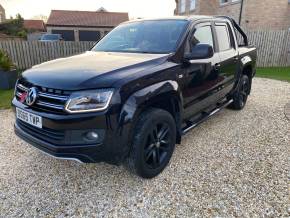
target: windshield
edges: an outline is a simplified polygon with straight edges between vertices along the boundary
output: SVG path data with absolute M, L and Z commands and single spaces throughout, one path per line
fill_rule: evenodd
M 55 34 L 45 34 L 47 35 L 43 35 L 41 39 L 42 40 L 59 40 L 60 36 Z
M 166 20 L 162 21 L 143 21 L 124 24 L 119 26 L 112 31 L 105 37 L 92 49 L 93 51 L 116 52 L 148 53 L 170 53 L 175 51 L 178 41 L 188 23 L 186 20 Z

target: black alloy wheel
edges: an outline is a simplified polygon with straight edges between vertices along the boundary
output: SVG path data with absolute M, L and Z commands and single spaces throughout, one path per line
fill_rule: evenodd
M 150 130 L 148 135 L 146 144 L 144 148 L 144 159 L 146 163 L 150 168 L 155 169 L 159 167 L 163 164 L 166 159 L 166 157 L 169 153 L 170 149 L 170 129 L 167 123 L 163 122 L 161 123 L 156 124 L 158 125 L 152 125 L 151 130 Z
M 126 164 L 130 171 L 144 178 L 152 178 L 156 176 L 162 172 L 169 162 L 175 147 L 176 139 L 176 127 L 175 120 L 169 112 L 159 109 L 151 108 L 141 114 L 137 122 L 136 126 L 132 127 L 135 131 L 134 136 L 132 140 L 132 146 Z
M 251 88 L 250 81 L 247 75 L 243 75 L 240 82 L 238 87 L 236 91 L 233 95 L 233 102 L 230 106 L 230 108 L 232 108 L 236 110 L 241 110 L 245 107 L 248 97 Z
M 240 87 L 239 95 L 239 99 L 241 107 L 244 107 L 247 101 L 248 96 L 249 92 L 249 88 L 250 86 L 248 76 L 247 79 L 245 78 L 242 79 Z

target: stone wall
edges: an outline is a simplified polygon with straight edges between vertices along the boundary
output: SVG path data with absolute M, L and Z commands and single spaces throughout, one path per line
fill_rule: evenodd
M 5 21 L 6 17 L 5 13 L 5 9 L 0 5 L 0 23 L 3 23 Z
M 256 29 L 267 30 L 284 30 L 290 28 L 290 5 L 287 0 L 244 0 L 244 5 L 242 17 L 242 26 L 246 29 L 252 30 Z M 183 14 L 179 14 L 179 4 L 180 0 L 177 0 L 177 14 L 181 15 L 224 15 L 232 17 L 238 22 L 239 20 L 241 4 L 241 1 L 235 2 L 230 2 L 221 6 L 220 0 L 196 0 L 196 9 L 193 11 L 189 11 L 190 4 L 190 0 L 187 0 L 186 8 L 186 12 Z
M 242 24 L 246 29 L 260 29 L 264 30 L 268 29 L 275 30 L 287 29 L 290 28 L 290 5 L 287 0 L 274 0 L 276 1 L 268 0 L 259 0 L 261 1 L 253 0 L 245 0 L 244 6 L 244 10 Z

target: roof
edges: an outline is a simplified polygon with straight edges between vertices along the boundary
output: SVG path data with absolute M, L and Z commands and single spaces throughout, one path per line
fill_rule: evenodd
M 24 28 L 31 30 L 36 30 L 45 31 L 45 25 L 43 20 L 24 20 Z
M 133 22 L 144 21 L 155 21 L 162 20 L 160 21 L 165 20 L 182 20 L 189 21 L 193 20 L 208 19 L 212 19 L 217 17 L 211 16 L 195 15 L 194 16 L 190 15 L 192 16 L 175 16 L 160 18 L 152 18 L 146 19 L 148 18 L 142 19 L 137 19 L 128 21 L 127 23 Z
M 175 20 L 191 21 L 204 20 L 213 20 L 211 19 L 220 20 L 226 20 L 231 19 L 230 17 L 222 16 L 213 16 L 195 15 L 192 15 L 188 16 L 174 16 L 162 18 L 157 18 L 143 19 L 139 19 L 131 20 L 125 23 L 130 23 L 146 21 L 152 21 Z
M 57 10 L 52 10 L 47 22 L 47 26 L 69 26 L 92 27 L 114 27 L 118 25 L 123 22 L 128 21 L 129 19 L 128 13 L 113 12 L 87 11 L 77 11 Z

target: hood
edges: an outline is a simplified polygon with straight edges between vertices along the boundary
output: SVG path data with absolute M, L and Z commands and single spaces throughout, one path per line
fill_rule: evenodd
M 34 66 L 34 67 L 26 71 L 22 75 L 22 79 L 23 79 L 35 85 L 49 88 L 65 90 L 75 90 L 99 88 L 105 88 L 112 87 L 115 82 L 126 77 L 148 68 L 150 68 L 162 63 L 168 58 L 168 54 L 150 54 L 128 53 L 97 52 L 96 52 L 91 51 L 71 57 L 58 59 Z

